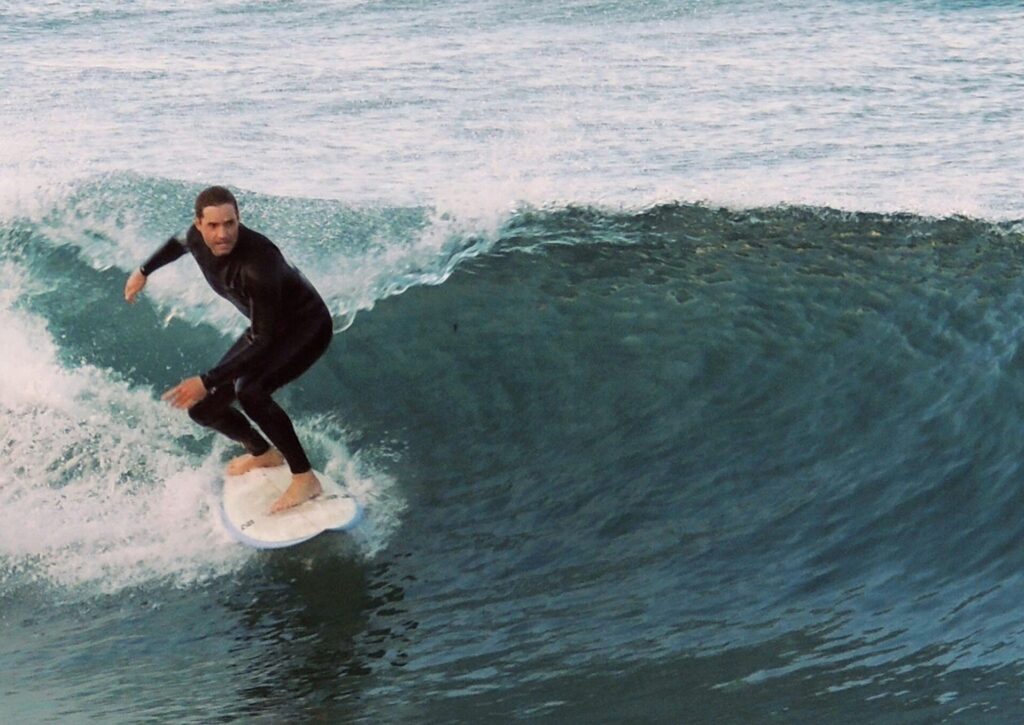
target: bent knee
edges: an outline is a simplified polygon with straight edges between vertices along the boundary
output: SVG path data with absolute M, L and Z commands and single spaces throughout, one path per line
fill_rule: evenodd
M 210 426 L 216 416 L 215 407 L 208 405 L 203 405 L 203 400 L 188 409 L 188 414 L 191 419 L 198 424 L 204 426 Z
M 248 413 L 261 410 L 267 407 L 272 401 L 270 394 L 263 386 L 254 383 L 240 382 L 235 387 L 236 398 L 243 409 Z

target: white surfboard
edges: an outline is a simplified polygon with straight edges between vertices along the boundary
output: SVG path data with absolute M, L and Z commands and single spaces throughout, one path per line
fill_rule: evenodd
M 328 530 L 344 530 L 353 527 L 361 517 L 361 508 L 343 487 L 322 473 L 314 471 L 323 488 L 323 493 L 311 500 L 292 508 L 273 514 L 268 510 L 290 484 L 291 474 L 286 465 L 273 468 L 259 468 L 240 476 L 226 476 L 224 484 L 221 512 L 226 530 L 238 541 L 257 548 L 280 548 L 300 543 Z

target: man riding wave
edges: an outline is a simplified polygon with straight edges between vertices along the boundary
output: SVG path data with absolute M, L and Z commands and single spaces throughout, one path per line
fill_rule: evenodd
M 326 351 L 333 334 L 333 319 L 318 292 L 268 238 L 241 224 L 236 197 L 225 187 L 215 186 L 203 190 L 195 200 L 195 219 L 182 240 L 173 236 L 128 277 L 124 292 L 126 301 L 133 303 L 154 271 L 190 252 L 213 290 L 234 304 L 251 324 L 214 367 L 179 383 L 162 396 L 176 408 L 187 409 L 192 419 L 243 445 L 247 453 L 230 460 L 226 473 L 237 476 L 258 467 L 273 467 L 288 463 L 292 476 L 290 486 L 271 507 L 272 514 L 295 506 L 319 495 L 322 490 L 288 415 L 272 398 L 272 392 L 303 374 Z

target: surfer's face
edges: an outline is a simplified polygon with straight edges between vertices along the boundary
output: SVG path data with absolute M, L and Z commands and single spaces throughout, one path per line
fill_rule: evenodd
M 239 222 L 238 215 L 233 204 L 228 203 L 220 205 L 203 207 L 202 215 L 196 218 L 194 224 L 201 234 L 206 244 L 215 256 L 223 256 L 229 254 L 234 248 L 238 239 Z

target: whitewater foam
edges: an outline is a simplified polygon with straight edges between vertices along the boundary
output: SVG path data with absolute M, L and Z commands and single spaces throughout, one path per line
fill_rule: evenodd
M 362 554 L 367 557 L 372 557 L 381 552 L 397 530 L 406 507 L 405 501 L 398 491 L 397 481 L 380 470 L 360 453 L 351 454 L 343 441 L 349 437 L 347 431 L 331 417 L 320 415 L 303 421 L 299 426 L 300 434 L 307 448 L 315 458 L 326 460 L 323 469 L 328 476 L 338 481 L 344 481 L 349 492 L 360 504 L 364 511 L 364 517 L 358 526 L 353 529 L 350 535 L 357 543 Z
M 5 373 L 0 379 L 0 498 L 4 511 L 4 526 L 0 528 L 0 590 L 32 581 L 87 591 L 114 592 L 132 586 L 163 580 L 182 587 L 236 571 L 250 560 L 254 552 L 234 543 L 222 529 L 218 515 L 220 482 L 225 446 L 218 438 L 210 449 L 204 442 L 205 434 L 184 416 L 160 403 L 154 390 L 131 386 L 113 372 L 86 365 L 68 368 L 43 320 L 20 308 L 17 301 L 32 285 L 20 268 L 8 263 L 1 267 L 0 326 L 5 332 Z M 299 420 L 300 435 L 313 437 L 327 455 L 330 474 L 347 481 L 368 511 L 368 529 L 361 535 L 360 550 L 370 557 L 382 548 L 396 525 L 401 506 L 393 497 L 392 482 L 346 453 L 340 428 Z
M 209 513 L 215 502 L 213 460 L 186 453 L 180 441 L 191 436 L 184 421 L 167 415 L 150 391 L 131 388 L 110 373 L 88 366 L 65 368 L 43 321 L 11 304 L 23 286 L 18 270 L 8 263 L 2 271 L 6 294 L 0 316 L 7 352 L 5 375 L 0 380 L 0 395 L 3 459 L 0 463 L 0 494 L 3 500 L 5 525 L 0 530 L 0 569 L 16 569 L 35 578 L 66 586 L 87 585 L 108 591 L 157 578 L 170 578 L 183 584 L 234 568 L 244 560 L 244 553 L 232 546 Z

